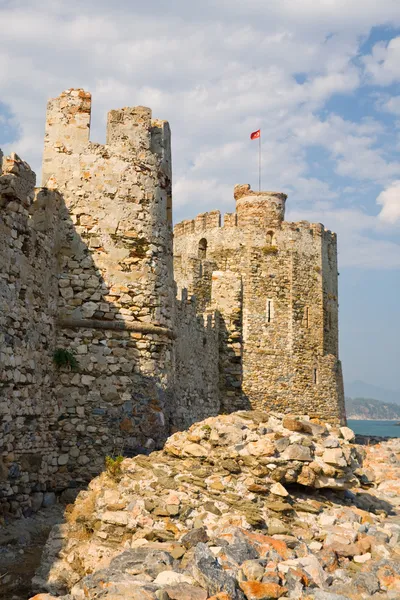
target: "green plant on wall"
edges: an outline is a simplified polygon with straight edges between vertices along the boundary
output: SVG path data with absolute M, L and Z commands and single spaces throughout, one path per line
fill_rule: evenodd
M 106 456 L 105 461 L 106 471 L 109 476 L 114 479 L 118 478 L 122 474 L 121 468 L 121 464 L 125 457 L 119 455 L 114 458 L 110 456 Z
M 57 368 L 61 368 L 66 367 L 73 371 L 77 370 L 78 366 L 78 362 L 73 352 L 69 350 L 63 348 L 59 348 L 54 351 L 53 357 L 53 361 L 57 367 Z
M 271 246 L 266 246 L 262 248 L 262 252 L 266 255 L 274 255 L 278 253 L 278 247 L 273 245 L 269 245 Z

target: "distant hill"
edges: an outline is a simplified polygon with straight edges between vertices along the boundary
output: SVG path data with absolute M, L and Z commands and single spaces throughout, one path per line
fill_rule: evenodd
M 400 391 L 388 390 L 359 380 L 345 384 L 345 394 L 351 398 L 370 398 L 378 400 L 382 402 L 400 404 Z
M 392 403 L 382 402 L 378 400 L 369 398 L 354 398 L 346 397 L 346 413 L 348 419 L 367 420 L 396 420 L 400 421 L 400 405 Z

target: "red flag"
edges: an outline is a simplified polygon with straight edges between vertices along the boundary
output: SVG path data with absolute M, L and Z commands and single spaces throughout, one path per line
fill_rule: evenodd
M 250 138 L 252 140 L 260 138 L 261 132 L 260 128 L 259 130 L 255 131 L 256 132 L 251 133 Z

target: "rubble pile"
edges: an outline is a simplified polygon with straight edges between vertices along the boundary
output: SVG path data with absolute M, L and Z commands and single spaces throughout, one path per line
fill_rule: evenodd
M 67 506 L 66 523 L 53 528 L 34 582 L 35 600 L 178 600 L 265 600 L 279 598 L 334 600 L 373 598 L 399 599 L 400 595 L 400 439 L 367 448 L 354 444 L 354 433 L 346 427 L 338 429 L 305 417 L 253 411 L 211 417 L 171 436 L 162 451 L 112 464 L 80 494 L 74 505 Z

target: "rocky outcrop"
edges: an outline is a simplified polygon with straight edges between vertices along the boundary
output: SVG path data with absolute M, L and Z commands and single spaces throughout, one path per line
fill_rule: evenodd
M 400 593 L 399 518 L 387 516 L 396 509 L 397 488 L 380 481 L 385 465 L 390 465 L 391 474 L 399 473 L 398 455 L 400 443 L 389 448 L 379 464 L 367 457 L 367 473 L 360 467 L 366 450 L 353 444 L 354 434 L 347 428 L 336 429 L 303 417 L 253 412 L 238 413 L 210 418 L 170 437 L 162 451 L 125 460 L 95 479 L 66 510 L 66 523 L 53 529 L 33 585 L 40 594 L 34 600 L 51 600 L 52 594 L 67 600 L 247 600 L 282 598 L 337 600 L 369 598 L 398 598 Z M 394 501 L 382 500 L 372 489 L 373 481 L 386 492 L 386 497 Z

